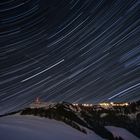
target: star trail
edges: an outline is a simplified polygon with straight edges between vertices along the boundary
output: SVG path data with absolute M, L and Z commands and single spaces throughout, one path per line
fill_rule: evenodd
M 50 101 L 54 102 L 65 101 L 73 103 L 96 103 L 106 101 L 134 101 L 140 99 L 140 0 L 19 0 L 1 0 L 0 3 L 0 114 L 19 109 L 24 107 L 32 102 L 36 97 L 40 97 L 43 101 Z

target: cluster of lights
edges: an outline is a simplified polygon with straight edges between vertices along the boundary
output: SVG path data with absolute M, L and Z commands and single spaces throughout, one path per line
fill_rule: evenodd
M 104 107 L 109 107 L 114 106 L 115 107 L 116 106 L 121 107 L 130 105 L 127 103 L 116 103 L 110 102 L 108 103 L 99 103 L 99 106 Z M 37 97 L 34 103 L 34 104 L 37 108 L 40 104 L 40 106 L 44 105 L 43 106 L 47 104 L 43 103 L 41 103 L 39 97 Z M 91 107 L 95 105 L 93 104 L 81 104 L 73 103 L 74 106 L 78 106 Z
M 110 102 L 112 103 L 101 103 L 98 105 L 106 107 L 113 106 L 118 106 L 119 107 L 120 106 L 121 107 L 130 105 L 127 103 L 116 103 Z
M 78 106 L 80 104 L 73 104 L 73 106 Z
M 79 106 L 80 105 L 86 107 L 92 107 L 94 105 L 92 104 L 72 104 L 75 106 Z
M 130 104 L 126 103 L 115 103 L 112 102 L 108 103 L 99 103 L 99 105 L 105 107 L 114 106 L 118 106 L 119 108 L 119 106 L 123 107 L 124 106 L 128 106 Z M 79 106 L 80 105 L 86 107 L 91 107 L 95 105 L 93 104 L 72 104 L 75 106 Z
M 101 103 L 98 105 L 102 106 L 106 106 L 107 107 L 111 105 L 111 103 Z
M 94 105 L 92 104 L 82 104 L 82 106 L 90 107 Z

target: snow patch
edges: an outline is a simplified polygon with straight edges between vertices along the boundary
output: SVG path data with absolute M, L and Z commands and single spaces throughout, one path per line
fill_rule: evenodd
M 106 130 L 107 128 L 114 136 L 115 137 L 120 137 L 124 139 L 125 140 L 140 140 L 140 139 L 135 136 L 127 130 L 123 128 L 111 126 L 106 126 Z
M 3 140 L 11 140 L 9 139 L 18 140 L 40 140 L 38 139 L 45 140 L 59 140 L 57 139 L 66 140 L 103 140 L 102 138 L 89 130 L 89 132 L 87 135 L 65 124 L 65 123 L 54 120 L 52 120 L 45 118 L 41 118 L 33 116 L 17 116 L 13 115 L 15 116 L 9 116 L 0 118 L 0 138 Z

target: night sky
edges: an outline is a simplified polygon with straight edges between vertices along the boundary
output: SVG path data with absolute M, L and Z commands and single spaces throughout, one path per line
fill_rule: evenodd
M 13 110 L 19 109 L 29 104 L 38 96 L 44 101 L 53 101 L 51 102 L 65 101 L 75 103 L 96 103 L 106 101 L 132 101 L 140 99 L 140 0 L 0 0 L 0 114 Z

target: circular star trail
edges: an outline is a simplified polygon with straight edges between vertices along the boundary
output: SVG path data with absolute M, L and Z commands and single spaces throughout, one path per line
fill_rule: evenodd
M 140 0 L 57 0 L 1 0 L 0 3 L 0 114 L 24 107 L 32 102 L 38 95 L 42 100 L 55 102 L 62 101 L 81 103 L 96 103 L 104 101 L 132 101 L 140 99 L 140 17 Z

